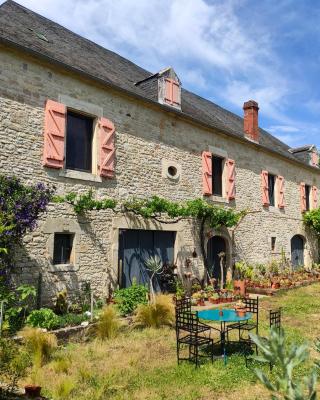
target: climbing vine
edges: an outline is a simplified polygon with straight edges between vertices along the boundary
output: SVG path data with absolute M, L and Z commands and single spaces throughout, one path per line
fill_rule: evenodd
M 246 210 L 238 212 L 231 208 L 216 206 L 201 198 L 182 202 L 173 201 L 156 196 L 153 196 L 149 199 L 140 199 L 134 198 L 120 202 L 110 199 L 96 200 L 93 196 L 93 191 L 91 190 L 84 194 L 78 195 L 72 192 L 64 196 L 54 197 L 55 202 L 66 202 L 72 205 L 77 214 L 84 214 L 89 211 L 94 210 L 110 209 L 115 213 L 130 213 L 148 219 L 152 219 L 158 222 L 171 224 L 176 223 L 183 219 L 192 218 L 197 221 L 199 228 L 200 243 L 205 269 L 205 276 L 207 276 L 208 265 L 208 261 L 205 248 L 205 231 L 206 227 L 214 229 L 218 229 L 224 226 L 230 228 L 237 225 L 241 219 L 246 214 Z
M 304 213 L 303 218 L 304 223 L 311 228 L 320 236 L 320 208 L 317 208 Z

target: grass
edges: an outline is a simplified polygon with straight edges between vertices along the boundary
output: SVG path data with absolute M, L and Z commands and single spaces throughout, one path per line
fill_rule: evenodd
M 245 400 L 269 399 L 268 394 L 256 379 L 252 370 L 253 366 L 246 368 L 243 357 L 236 355 L 229 357 L 227 366 L 223 365 L 222 360 L 215 361 L 213 365 L 206 363 L 197 370 L 187 363 L 177 366 L 174 329 L 168 327 L 157 329 L 150 328 L 140 329 L 128 327 L 119 331 L 117 337 L 104 342 L 97 340 L 83 344 L 70 344 L 65 348 L 59 349 L 54 360 L 44 366 L 38 379 L 44 390 L 44 395 L 50 398 L 86 400 L 103 400 L 107 399 L 118 400 L 130 399 L 149 400 L 171 399 L 182 400 L 213 400 Z M 316 338 L 318 333 L 316 327 L 320 314 L 320 283 L 286 292 L 277 297 L 261 299 L 261 334 L 268 334 L 268 309 L 283 306 L 283 323 L 289 342 L 301 342 L 308 340 L 311 344 Z M 310 366 L 310 362 L 299 369 L 298 374 L 305 374 Z M 273 374 L 278 373 L 275 367 Z M 68 360 L 65 364 L 62 359 Z

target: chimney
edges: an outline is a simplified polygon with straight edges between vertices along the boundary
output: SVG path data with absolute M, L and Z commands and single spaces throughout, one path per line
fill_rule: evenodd
M 244 114 L 244 127 L 245 137 L 248 139 L 258 143 L 259 141 L 259 137 L 258 116 L 258 112 L 259 108 L 257 102 L 253 100 L 248 100 L 250 101 L 245 102 L 243 106 Z

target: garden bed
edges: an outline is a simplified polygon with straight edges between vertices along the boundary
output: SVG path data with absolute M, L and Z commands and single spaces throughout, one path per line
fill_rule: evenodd
M 266 288 L 250 286 L 246 288 L 246 292 L 250 294 L 257 294 L 266 295 L 270 296 L 275 295 L 280 292 L 284 292 L 285 291 L 302 287 L 314 284 L 315 283 L 319 282 L 319 278 L 311 280 L 295 283 L 294 285 L 288 286 L 284 286 L 277 288 L 272 288 L 270 287 Z

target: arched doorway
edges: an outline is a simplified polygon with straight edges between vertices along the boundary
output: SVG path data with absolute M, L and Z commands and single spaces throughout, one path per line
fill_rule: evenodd
M 224 238 L 220 236 L 214 236 L 209 239 L 207 246 L 208 269 L 208 274 L 209 272 L 210 277 L 213 277 L 218 280 L 221 280 L 221 271 L 219 253 L 224 252 L 225 254 L 224 261 L 226 264 L 226 242 Z M 224 267 L 224 283 L 226 278 L 226 267 Z
M 296 269 L 300 266 L 304 266 L 304 241 L 303 237 L 299 235 L 296 235 L 292 237 L 291 242 L 291 262 L 294 269 Z

